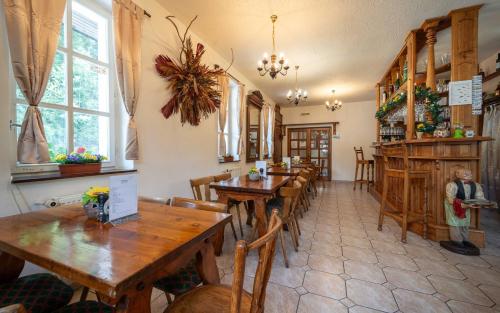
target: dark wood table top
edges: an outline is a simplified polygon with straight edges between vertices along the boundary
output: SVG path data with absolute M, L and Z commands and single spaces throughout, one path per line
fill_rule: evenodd
M 268 169 L 267 172 L 269 175 L 273 175 L 292 176 L 296 176 L 300 173 L 300 169 L 298 168 L 291 168 L 289 169 L 281 167 L 272 167 Z
M 278 189 L 286 184 L 290 179 L 289 177 L 285 176 L 276 176 L 270 175 L 265 179 L 261 179 L 257 181 L 251 181 L 248 177 L 248 175 L 242 175 L 242 176 L 231 178 L 231 179 L 210 184 L 210 187 L 218 190 L 222 190 L 238 192 L 254 193 L 265 194 L 274 194 Z
M 138 280 L 166 266 L 180 253 L 190 248 L 196 243 L 213 236 L 221 226 L 229 221 L 231 215 L 227 214 L 175 207 L 153 203 L 139 202 L 139 218 L 119 225 L 101 224 L 86 217 L 81 206 L 77 205 L 52 208 L 8 217 L 0 218 L 0 250 L 24 260 L 31 262 L 67 278 L 111 297 L 118 295 Z

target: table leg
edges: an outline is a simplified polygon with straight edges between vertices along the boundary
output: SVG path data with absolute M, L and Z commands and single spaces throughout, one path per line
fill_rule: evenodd
M 196 256 L 196 266 L 199 274 L 202 279 L 204 284 L 220 284 L 220 278 L 218 268 L 216 262 L 214 250 L 214 246 L 210 238 L 205 241 L 205 242 L 200 250 Z
M 247 201 L 248 205 L 246 206 L 247 212 L 247 218 L 246 225 L 252 226 L 254 211 L 255 213 L 255 204 L 254 200 L 249 200 Z
M 129 295 L 124 295 L 120 300 L 116 306 L 116 313 L 135 313 L 139 312 L 150 313 L 151 311 L 151 303 L 152 285 L 145 285 L 142 282 L 137 285 L 135 290 Z
M 24 267 L 25 261 L 11 255 L 7 253 L 0 251 L 0 265 L 1 263 L 0 272 L 0 283 L 6 283 L 14 281 L 18 278 Z
M 263 236 L 266 233 L 267 229 L 267 221 L 266 208 L 266 204 L 265 199 L 261 198 L 263 199 L 256 199 L 255 202 L 255 213 L 257 221 L 256 220 L 257 226 L 257 228 L 259 236 Z
M 224 227 L 220 229 L 219 229 L 215 235 L 214 238 L 213 243 L 215 251 L 215 255 L 219 257 L 222 253 L 222 251 L 224 240 L 224 231 L 225 227 Z M 218 198 L 217 202 L 222 203 L 228 205 L 229 198 L 223 193 L 221 192 L 222 193 L 217 192 Z

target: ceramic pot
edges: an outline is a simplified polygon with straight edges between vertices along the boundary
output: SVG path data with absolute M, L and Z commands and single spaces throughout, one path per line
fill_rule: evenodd
M 417 131 L 416 133 L 417 139 L 422 139 L 424 133 L 422 132 Z
M 256 181 L 260 179 L 260 174 L 258 173 L 249 173 L 248 175 L 250 180 L 252 181 Z

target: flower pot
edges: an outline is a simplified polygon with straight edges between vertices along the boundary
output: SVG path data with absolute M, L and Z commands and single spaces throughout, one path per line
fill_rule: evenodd
M 101 170 L 101 163 L 85 163 L 83 164 L 60 164 L 59 166 L 59 170 L 62 176 L 75 176 L 83 174 L 95 174 L 100 172 Z
M 432 133 L 428 133 L 424 132 L 423 134 L 423 138 L 433 138 L 433 134 Z
M 424 133 L 422 132 L 417 131 L 416 133 L 417 139 L 422 139 Z
M 249 173 L 248 176 L 251 181 L 258 181 L 260 178 L 260 174 L 258 173 Z
M 232 162 L 234 161 L 234 157 L 232 156 L 224 156 L 224 162 Z

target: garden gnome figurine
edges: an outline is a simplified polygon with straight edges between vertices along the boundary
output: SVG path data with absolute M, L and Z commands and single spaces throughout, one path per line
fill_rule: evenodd
M 451 241 L 441 241 L 440 245 L 444 248 L 453 252 L 466 255 L 479 255 L 480 251 L 474 244 L 469 241 L 470 209 L 478 205 L 465 204 L 463 200 L 478 199 L 485 200 L 482 188 L 480 184 L 476 183 L 472 180 L 472 172 L 468 169 L 461 167 L 455 171 L 455 179 L 446 185 L 446 198 L 444 202 L 446 217 L 446 221 L 449 226 L 450 237 Z

